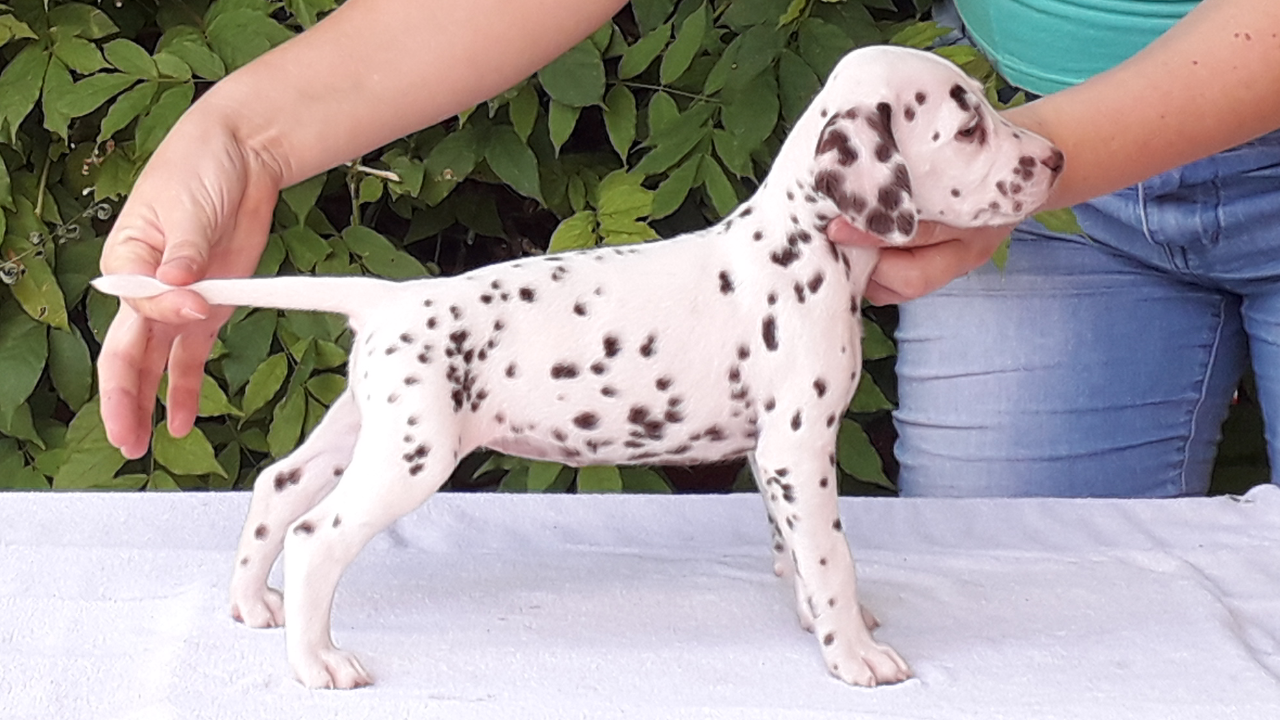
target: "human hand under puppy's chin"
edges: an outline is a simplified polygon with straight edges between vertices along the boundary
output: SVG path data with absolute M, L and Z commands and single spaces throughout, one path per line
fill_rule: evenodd
M 917 298 L 941 288 L 955 278 L 963 276 L 988 261 L 1003 241 L 1009 237 L 1015 224 L 969 228 L 958 228 L 931 222 L 920 222 L 914 237 L 906 244 L 892 246 L 877 236 L 857 228 L 841 216 L 829 223 L 827 230 L 829 240 L 840 245 L 880 249 L 880 257 L 863 297 L 873 305 L 896 304 Z

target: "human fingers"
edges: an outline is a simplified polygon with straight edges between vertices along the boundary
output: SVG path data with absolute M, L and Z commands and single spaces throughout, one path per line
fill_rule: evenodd
M 876 305 L 895 304 L 920 297 L 936 290 L 987 262 L 1001 243 L 1009 236 L 1012 226 L 968 229 L 951 238 L 916 247 L 888 248 L 883 250 L 865 293 L 865 299 Z
M 169 381 L 166 398 L 166 421 L 169 432 L 175 437 L 185 436 L 193 427 L 198 414 L 199 399 L 204 377 L 204 366 L 216 338 L 218 329 L 224 319 L 224 313 L 219 312 L 208 321 L 185 326 L 173 341 L 168 356 Z
M 105 335 L 98 363 L 100 411 L 109 442 L 130 459 L 141 457 L 147 450 L 151 428 L 151 419 L 157 387 L 164 368 L 168 346 L 167 341 L 153 342 L 152 332 L 163 331 L 164 327 L 140 315 L 129 306 L 122 304 Z

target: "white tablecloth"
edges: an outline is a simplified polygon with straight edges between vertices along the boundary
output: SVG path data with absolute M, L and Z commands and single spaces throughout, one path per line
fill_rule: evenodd
M 769 718 L 1263 719 L 1280 718 L 1280 489 L 1269 485 L 1240 498 L 1138 501 L 848 499 L 841 510 L 858 561 L 863 597 L 884 622 L 878 635 L 908 658 L 917 677 L 900 685 L 869 690 L 845 686 L 826 674 L 815 641 L 795 622 L 789 588 L 773 576 L 763 510 L 756 496 L 660 497 L 441 495 L 376 539 L 352 567 L 338 591 L 333 627 L 338 644 L 358 651 L 378 684 L 355 691 L 306 691 L 290 677 L 281 630 L 250 631 L 228 617 L 225 589 L 247 494 L 0 494 L 0 717 L 57 720 L 127 718 Z

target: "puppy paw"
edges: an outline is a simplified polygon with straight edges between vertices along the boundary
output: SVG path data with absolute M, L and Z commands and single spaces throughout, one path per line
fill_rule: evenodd
M 350 689 L 371 685 L 374 681 L 353 653 L 330 647 L 291 663 L 298 678 L 306 687 L 314 689 Z
M 824 645 L 823 654 L 831 674 L 849 684 L 870 687 L 901 682 L 912 677 L 910 669 L 902 658 L 891 648 L 871 639 L 842 642 L 828 635 L 822 639 Z
M 275 589 L 263 586 L 255 593 L 245 592 L 233 593 L 231 604 L 231 614 L 234 619 L 252 628 L 271 628 L 283 626 L 285 620 L 282 594 Z

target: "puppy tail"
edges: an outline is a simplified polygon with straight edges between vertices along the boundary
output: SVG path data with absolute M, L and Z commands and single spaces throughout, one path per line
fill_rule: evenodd
M 212 305 L 245 306 L 339 313 L 358 322 L 360 315 L 375 308 L 394 283 L 376 278 L 362 277 L 317 277 L 295 276 L 260 278 L 202 280 L 186 286 L 170 286 L 150 276 L 130 274 L 112 274 L 98 277 L 89 283 L 102 293 L 128 299 L 153 297 L 172 290 L 182 289 L 196 292 Z

